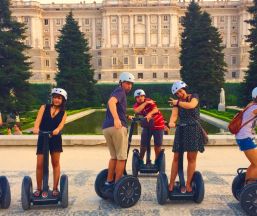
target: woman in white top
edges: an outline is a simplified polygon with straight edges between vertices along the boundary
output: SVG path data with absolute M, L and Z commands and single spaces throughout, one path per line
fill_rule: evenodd
M 244 112 L 242 121 L 242 125 L 248 121 L 250 121 L 245 125 L 244 125 L 236 135 L 236 139 L 237 143 L 239 146 L 240 150 L 244 152 L 247 158 L 250 162 L 251 163 L 249 167 L 247 168 L 246 177 L 246 182 L 251 179 L 256 179 L 257 177 L 257 146 L 254 141 L 254 129 L 256 125 L 257 117 L 257 87 L 253 89 L 252 94 L 253 101 L 248 104 L 247 107 L 248 107 L 246 111 Z

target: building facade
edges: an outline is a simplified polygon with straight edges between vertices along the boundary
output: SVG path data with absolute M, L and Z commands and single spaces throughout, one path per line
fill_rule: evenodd
M 92 59 L 92 64 L 95 71 L 95 79 L 99 82 L 114 82 L 122 71 L 127 71 L 134 74 L 137 82 L 162 82 L 178 80 L 180 67 L 179 61 L 180 49 L 180 35 L 183 30 L 181 24 L 181 20 L 184 15 L 189 2 L 182 2 L 175 0 L 105 0 L 101 3 L 92 3 L 88 4 L 83 1 L 77 4 L 41 4 L 35 1 L 31 1 L 13 0 L 11 7 L 13 18 L 27 25 L 27 36 L 25 43 L 33 48 L 28 51 L 32 65 L 32 76 L 29 82 L 36 83 L 53 83 L 57 68 L 55 45 L 58 40 L 59 31 L 65 23 L 65 17 L 72 10 L 75 18 L 88 41 L 91 49 Z M 244 76 L 244 72 L 247 68 L 249 61 L 249 45 L 245 40 L 245 35 L 249 34 L 249 25 L 243 21 L 251 18 L 246 8 L 252 5 L 252 0 L 227 1 L 218 1 L 198 1 L 201 8 L 209 13 L 212 19 L 213 25 L 217 27 L 222 37 L 224 46 L 225 60 L 228 66 L 228 71 L 226 74 L 226 81 L 231 82 L 238 82 L 242 80 Z

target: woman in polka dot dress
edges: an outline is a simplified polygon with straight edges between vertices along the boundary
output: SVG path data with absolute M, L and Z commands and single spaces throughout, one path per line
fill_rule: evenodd
M 180 147 L 182 147 L 184 152 L 187 152 L 187 158 L 188 162 L 186 188 L 181 188 L 181 193 L 192 192 L 191 182 L 196 168 L 196 160 L 198 151 L 203 153 L 204 149 L 205 140 L 202 128 L 200 124 L 199 98 L 197 94 L 188 94 L 186 90 L 187 85 L 182 81 L 178 81 L 173 84 L 172 89 L 172 93 L 178 97 L 178 100 L 173 99 L 171 98 L 169 102 L 173 106 L 169 124 L 170 128 L 175 128 L 177 123 L 178 127 L 176 129 L 174 142 L 173 149 L 174 155 L 171 170 L 169 189 L 171 192 L 173 189 L 175 180 L 178 173 L 178 163 Z

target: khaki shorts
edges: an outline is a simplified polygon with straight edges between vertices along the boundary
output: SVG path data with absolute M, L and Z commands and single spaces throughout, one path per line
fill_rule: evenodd
M 111 127 L 103 129 L 103 133 L 105 137 L 107 144 L 108 147 L 110 152 L 111 158 L 112 159 L 122 160 L 126 160 L 127 158 L 128 139 L 127 136 L 127 128 L 125 127 L 120 128 L 122 129 L 117 129 L 114 127 Z

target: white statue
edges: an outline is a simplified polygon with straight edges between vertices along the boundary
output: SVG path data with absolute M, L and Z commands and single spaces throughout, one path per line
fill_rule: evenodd
M 223 111 L 224 113 L 225 109 L 225 92 L 223 88 L 221 88 L 220 97 L 220 102 L 218 106 L 218 111 Z

